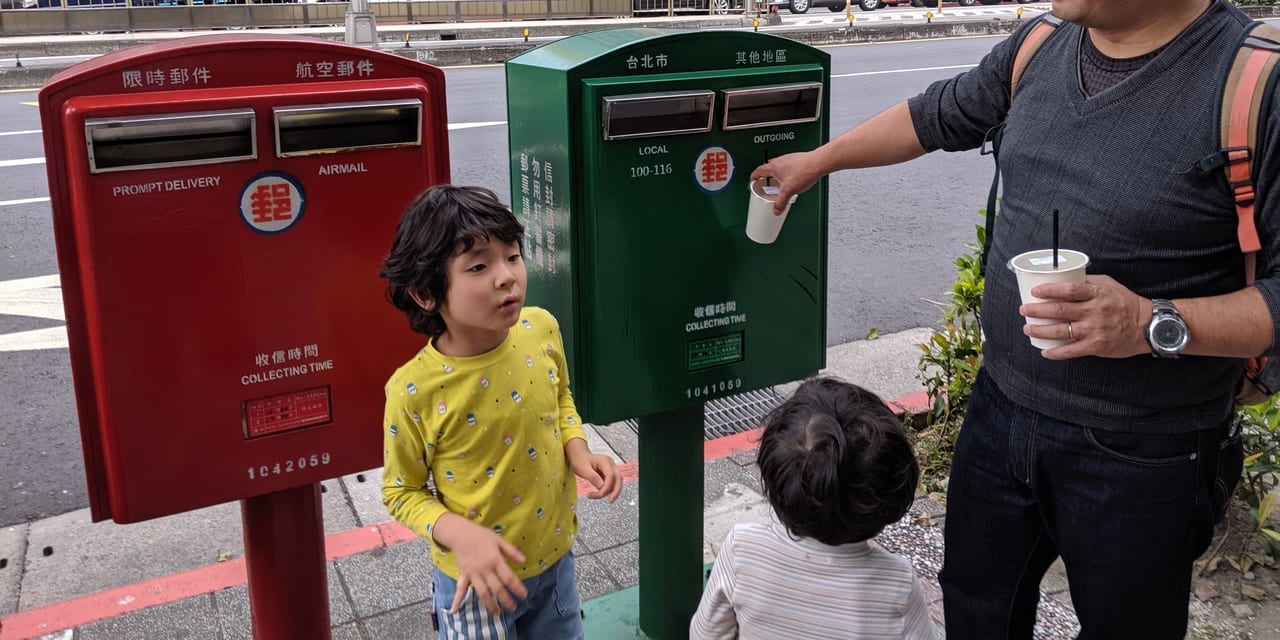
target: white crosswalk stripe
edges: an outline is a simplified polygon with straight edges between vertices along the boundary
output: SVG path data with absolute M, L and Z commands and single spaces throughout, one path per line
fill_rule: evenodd
M 65 321 L 59 276 L 55 274 L 0 282 L 0 315 L 24 316 L 52 320 Z M 69 347 L 65 325 L 39 329 L 0 334 L 0 352 L 24 351 L 48 349 L 63 349 Z

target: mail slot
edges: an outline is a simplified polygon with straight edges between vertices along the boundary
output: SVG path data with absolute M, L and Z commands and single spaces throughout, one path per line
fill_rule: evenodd
M 733 130 L 805 123 L 817 121 L 821 115 L 823 88 L 822 83 L 799 83 L 784 85 L 730 89 L 724 91 L 724 112 L 723 121 L 725 130 Z
M 281 157 L 406 145 L 415 146 L 421 143 L 422 102 L 416 100 L 378 101 L 347 104 L 282 107 L 274 109 L 277 153 Z
M 382 460 L 378 431 L 384 400 L 380 382 L 422 345 L 384 298 L 378 271 L 400 212 L 423 187 L 449 180 L 444 78 L 440 69 L 401 57 L 309 38 L 281 36 L 203 36 L 119 51 L 60 72 L 39 95 L 57 248 L 93 520 L 137 521 L 287 489 L 378 466 Z
M 248 109 L 238 109 L 221 112 L 162 114 L 125 118 L 89 118 L 84 125 L 90 173 L 119 170 L 172 167 L 186 165 L 220 163 L 236 160 L 256 158 L 255 113 Z
M 604 139 L 612 140 L 693 133 L 704 133 L 711 130 L 715 92 L 705 91 L 653 93 L 604 97 Z

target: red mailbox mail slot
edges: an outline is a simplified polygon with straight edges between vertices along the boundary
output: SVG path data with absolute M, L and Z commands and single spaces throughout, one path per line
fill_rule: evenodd
M 281 490 L 381 465 L 381 382 L 422 344 L 385 300 L 378 272 L 399 214 L 421 188 L 449 180 L 444 77 L 440 69 L 397 56 L 309 38 L 211 36 L 131 48 L 73 67 L 54 77 L 39 94 L 56 239 L 93 519 L 132 522 Z

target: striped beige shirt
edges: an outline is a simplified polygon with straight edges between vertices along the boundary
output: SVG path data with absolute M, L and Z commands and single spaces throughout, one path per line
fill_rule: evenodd
M 862 640 L 885 639 L 934 640 L 939 636 L 928 612 L 924 596 L 910 562 L 865 542 L 831 546 L 808 538 L 794 539 L 776 519 L 768 523 L 738 524 L 726 537 L 690 626 L 690 640 L 729 639 L 792 640 L 848 638 Z

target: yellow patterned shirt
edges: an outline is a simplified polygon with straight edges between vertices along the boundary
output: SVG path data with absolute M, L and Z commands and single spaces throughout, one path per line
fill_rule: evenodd
M 512 568 L 522 580 L 537 575 L 571 550 L 577 533 L 577 484 L 565 458 L 564 445 L 572 438 L 586 438 L 569 389 L 567 366 L 557 321 L 544 308 L 526 307 L 500 347 L 473 357 L 444 356 L 430 343 L 392 375 L 385 388 L 383 500 L 393 518 L 430 541 L 433 564 L 450 577 L 459 577 L 455 555 L 432 541 L 431 527 L 448 510 L 491 529 L 521 550 L 527 561 Z

